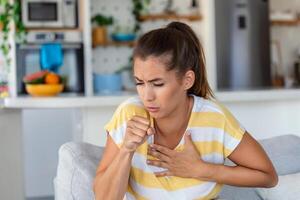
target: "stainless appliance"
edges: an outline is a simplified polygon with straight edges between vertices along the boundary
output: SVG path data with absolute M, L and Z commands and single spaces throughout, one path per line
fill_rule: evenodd
M 63 65 L 59 69 L 58 73 L 66 78 L 66 83 L 64 91 L 66 93 L 77 93 L 84 94 L 84 58 L 83 45 L 82 41 L 81 32 L 73 31 L 66 32 L 29 32 L 27 36 L 27 44 L 17 44 L 16 48 L 17 60 L 17 91 L 18 95 L 22 94 L 26 94 L 24 82 L 23 84 L 22 79 L 25 75 L 41 70 L 40 53 L 41 45 L 45 43 L 60 43 L 62 47 L 63 53 Z
M 77 27 L 77 0 L 22 0 L 22 20 L 25 26 L 25 27 L 40 28 L 73 28 Z
M 215 0 L 215 5 L 216 39 L 217 63 L 217 86 L 219 90 L 229 90 L 252 89 L 256 89 L 271 86 L 271 74 L 270 53 L 269 8 L 267 0 Z

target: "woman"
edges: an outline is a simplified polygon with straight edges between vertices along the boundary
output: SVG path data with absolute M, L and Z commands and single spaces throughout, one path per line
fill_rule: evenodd
M 199 41 L 190 27 L 180 22 L 172 22 L 165 28 L 154 30 L 147 33 L 140 38 L 134 51 L 134 75 L 137 87 L 138 97 L 132 98 L 121 104 L 110 121 L 105 128 L 108 134 L 105 152 L 98 168 L 94 184 L 95 199 L 122 199 L 126 193 L 126 199 L 212 199 L 216 198 L 223 184 L 252 187 L 274 187 L 277 183 L 277 175 L 271 162 L 262 148 L 241 126 L 228 110 L 215 101 L 207 80 L 204 59 L 204 54 Z M 225 157 L 234 162 L 237 166 L 224 166 Z

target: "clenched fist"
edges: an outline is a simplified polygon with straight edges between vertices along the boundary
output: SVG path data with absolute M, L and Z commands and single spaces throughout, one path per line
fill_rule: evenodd
M 138 116 L 134 116 L 132 119 L 127 122 L 127 126 L 126 130 L 125 137 L 122 147 L 123 148 L 128 151 L 133 152 L 142 144 L 146 141 L 147 137 L 153 134 L 154 133 L 154 129 L 150 127 L 150 123 L 149 119 L 142 117 Z

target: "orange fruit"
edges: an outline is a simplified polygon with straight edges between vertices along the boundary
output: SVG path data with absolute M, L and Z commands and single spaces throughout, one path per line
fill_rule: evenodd
M 50 72 L 51 73 L 46 74 L 45 79 L 45 84 L 59 84 L 60 82 L 60 76 L 54 73 Z

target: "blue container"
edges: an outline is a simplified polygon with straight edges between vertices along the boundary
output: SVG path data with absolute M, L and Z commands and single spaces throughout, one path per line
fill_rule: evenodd
M 119 92 L 122 90 L 122 81 L 121 74 L 93 74 L 93 79 L 94 89 L 95 93 L 105 94 L 109 94 Z
M 125 42 L 133 41 L 136 37 L 136 34 L 132 33 L 115 33 L 111 35 L 111 36 L 114 41 Z

